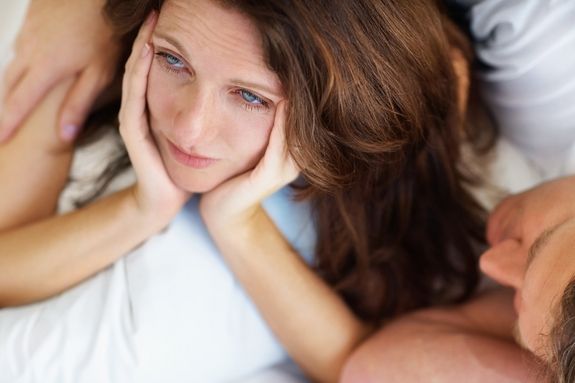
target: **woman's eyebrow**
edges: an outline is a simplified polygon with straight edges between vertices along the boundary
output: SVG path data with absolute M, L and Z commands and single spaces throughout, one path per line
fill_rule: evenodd
M 184 45 L 180 43 L 177 39 L 169 35 L 165 34 L 161 32 L 154 32 L 153 36 L 157 38 L 165 41 L 174 46 L 189 60 L 190 56 L 191 57 L 189 53 L 184 46 Z
M 264 93 L 268 93 L 279 98 L 282 97 L 282 94 L 267 86 L 263 84 L 257 83 L 253 83 L 247 82 L 240 80 L 234 79 L 236 80 L 232 80 L 232 83 L 241 87 L 256 90 L 263 91 Z
M 528 255 L 526 265 L 526 269 L 528 269 L 530 265 L 538 254 L 542 253 L 541 252 L 549 242 L 551 237 L 557 230 L 560 227 L 569 220 L 565 220 L 548 229 L 543 231 L 536 239 L 530 247 L 528 251 Z
M 275 90 L 271 87 L 258 83 L 253 83 L 244 81 L 237 79 L 235 79 L 231 82 L 241 87 L 262 91 L 276 97 L 280 98 L 282 97 L 282 93 Z M 163 40 L 177 48 L 186 58 L 189 61 L 190 54 L 180 42 L 175 38 L 167 34 L 160 32 L 154 32 L 153 36 L 161 40 Z

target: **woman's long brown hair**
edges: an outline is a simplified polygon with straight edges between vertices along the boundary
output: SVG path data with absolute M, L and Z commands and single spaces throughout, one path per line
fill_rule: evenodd
M 302 198 L 309 198 L 315 211 L 318 237 L 316 270 L 345 300 L 362 319 L 375 323 L 410 309 L 463 299 L 471 294 L 478 281 L 476 245 L 483 240 L 482 210 L 465 188 L 467 180 L 460 163 L 460 146 L 465 137 L 465 119 L 458 107 L 458 83 L 451 61 L 451 48 L 455 46 L 468 56 L 465 39 L 442 14 L 437 3 L 431 0 L 212 0 L 251 18 L 261 33 L 263 49 L 269 66 L 281 79 L 289 104 L 286 133 L 288 145 L 307 182 L 301 191 Z M 162 7 L 163 0 L 107 0 L 106 13 L 120 35 L 129 43 L 148 11 Z

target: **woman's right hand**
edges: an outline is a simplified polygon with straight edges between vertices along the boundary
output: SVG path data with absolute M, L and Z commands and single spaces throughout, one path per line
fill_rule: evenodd
M 137 176 L 137 182 L 131 191 L 138 208 L 143 214 L 145 218 L 149 218 L 162 227 L 168 224 L 171 220 L 180 210 L 191 195 L 173 183 L 166 170 L 149 126 L 146 104 L 146 96 L 148 76 L 153 57 L 152 51 L 149 41 L 158 16 L 153 12 L 142 26 L 134 43 L 131 56 L 126 64 L 126 69 L 123 81 L 123 87 L 122 104 L 119 117 L 120 121 L 120 132 L 125 143 L 134 169 Z

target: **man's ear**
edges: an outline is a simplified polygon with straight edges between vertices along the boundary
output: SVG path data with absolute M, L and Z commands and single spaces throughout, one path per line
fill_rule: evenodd
M 470 80 L 470 75 L 469 64 L 464 55 L 461 51 L 457 48 L 452 47 L 450 53 L 452 63 L 455 74 L 457 79 L 458 93 L 458 107 L 461 114 L 463 117 L 465 115 L 467 108 L 467 103 L 469 94 Z

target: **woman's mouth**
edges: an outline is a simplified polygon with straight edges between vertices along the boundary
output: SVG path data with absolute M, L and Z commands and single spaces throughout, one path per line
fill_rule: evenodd
M 208 167 L 218 161 L 217 159 L 190 154 L 185 152 L 177 146 L 173 144 L 170 140 L 167 140 L 168 145 L 170 152 L 176 161 L 185 166 L 197 169 L 203 169 Z

